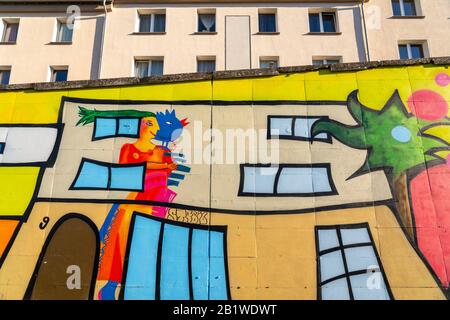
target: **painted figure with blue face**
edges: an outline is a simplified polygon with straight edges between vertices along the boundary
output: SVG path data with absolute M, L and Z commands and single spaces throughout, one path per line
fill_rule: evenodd
M 155 140 L 161 141 L 163 146 L 167 147 L 169 143 L 177 140 L 181 136 L 183 128 L 188 124 L 186 119 L 179 120 L 176 116 L 175 110 L 170 111 L 165 109 L 165 112 L 156 112 L 156 118 L 160 128 L 159 129 L 155 137 Z

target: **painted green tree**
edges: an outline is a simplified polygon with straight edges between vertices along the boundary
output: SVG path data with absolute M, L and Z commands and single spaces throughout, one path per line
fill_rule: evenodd
M 407 110 L 396 90 L 381 110 L 372 109 L 361 104 L 357 97 L 358 91 L 354 91 L 349 96 L 347 102 L 347 109 L 358 124 L 351 126 L 332 120 L 324 119 L 316 122 L 312 129 L 312 135 L 315 136 L 321 133 L 328 133 L 344 144 L 353 148 L 368 150 L 368 154 L 365 162 L 358 171 L 353 174 L 349 179 L 375 170 L 384 170 L 390 179 L 394 180 L 407 170 L 437 159 L 445 161 L 434 153 L 438 151 L 450 150 L 449 144 L 440 138 L 424 133 L 434 126 L 450 124 L 447 117 L 446 123 L 441 121 L 437 123 L 421 119 L 415 116 Z

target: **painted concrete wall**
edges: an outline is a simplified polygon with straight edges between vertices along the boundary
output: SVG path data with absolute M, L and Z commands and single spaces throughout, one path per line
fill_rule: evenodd
M 450 78 L 448 66 L 418 65 L 406 67 L 390 67 L 339 73 L 324 70 L 267 77 L 101 88 L 71 89 L 55 91 L 5 91 L 0 93 L 0 187 L 0 247 L 1 251 L 0 294 L 1 299 L 388 299 L 447 299 L 449 282 L 448 229 L 449 124 Z M 226 132 L 250 132 L 263 133 L 245 146 L 246 158 L 222 162 L 220 155 L 238 151 L 238 146 L 219 142 Z M 265 158 L 260 150 L 278 154 L 278 158 Z

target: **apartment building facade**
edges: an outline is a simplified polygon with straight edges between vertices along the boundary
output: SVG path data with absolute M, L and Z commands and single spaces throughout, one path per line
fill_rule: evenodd
M 126 77 L 143 77 L 153 75 L 303 65 L 445 56 L 450 54 L 450 46 L 447 32 L 450 28 L 450 0 L 419 0 L 315 1 L 301 0 L 236 2 L 226 0 L 210 2 L 201 0 L 187 1 L 122 0 L 34 1 L 8 0 L 0 3 L 0 79 L 2 84 Z

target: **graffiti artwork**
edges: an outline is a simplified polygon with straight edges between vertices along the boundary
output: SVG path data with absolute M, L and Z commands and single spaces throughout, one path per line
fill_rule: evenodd
M 186 300 L 269 299 L 378 299 L 450 299 L 450 184 L 450 78 L 448 66 L 415 65 L 389 67 L 347 72 L 333 72 L 323 69 L 267 77 L 100 87 L 81 89 L 0 92 L 0 299 Z

